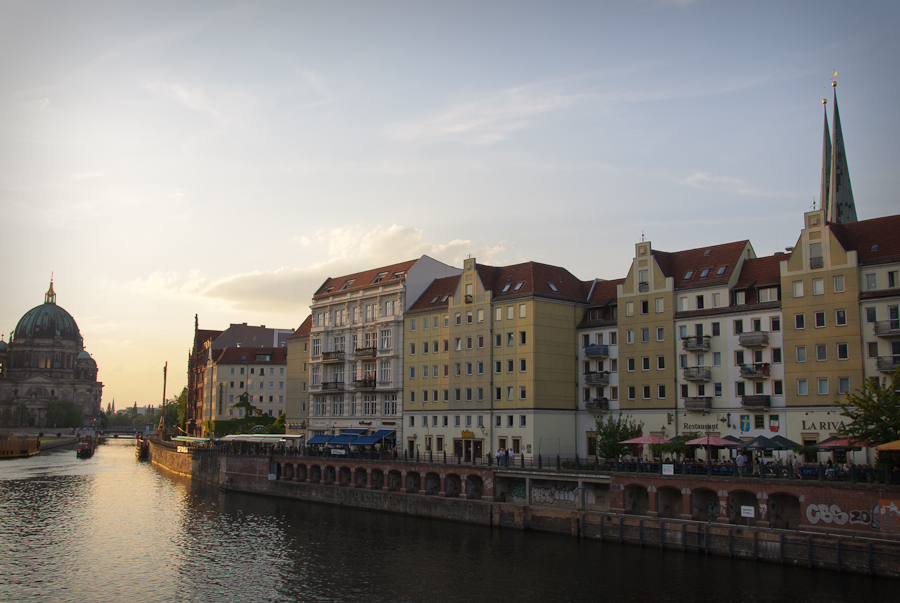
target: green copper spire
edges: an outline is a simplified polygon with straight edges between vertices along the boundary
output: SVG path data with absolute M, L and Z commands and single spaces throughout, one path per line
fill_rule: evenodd
M 834 90 L 833 136 L 831 148 L 831 167 L 828 204 L 826 206 L 826 220 L 837 223 L 857 222 L 857 215 L 852 190 L 842 134 L 838 105 L 836 97 L 836 82 L 831 82 Z
M 827 100 L 823 98 L 823 116 L 824 120 L 823 143 L 822 171 L 821 180 L 819 202 L 820 209 L 827 209 L 829 197 L 831 174 L 831 156 L 832 152 L 831 137 L 828 125 L 827 116 Z

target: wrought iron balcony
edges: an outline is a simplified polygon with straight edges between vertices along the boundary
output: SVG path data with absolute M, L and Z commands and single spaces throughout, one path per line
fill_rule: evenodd
M 588 410 L 601 411 L 605 411 L 609 410 L 609 402 L 608 398 L 602 397 L 604 398 L 595 398 L 585 401 L 585 409 Z
M 466 296 L 465 294 L 464 300 L 466 304 L 469 304 L 473 303 L 473 295 L 469 294 L 467 294 Z
M 746 395 L 741 397 L 742 407 L 749 409 L 762 409 L 770 407 L 770 396 L 766 395 Z
M 877 357 L 876 367 L 878 371 L 886 373 L 893 373 L 900 365 L 900 355 L 896 355 L 892 356 Z
M 322 362 L 344 362 L 345 352 L 342 350 L 339 351 L 335 351 L 323 352 L 322 357 Z
M 320 385 L 322 390 L 344 390 L 344 381 L 331 381 L 329 382 L 324 382 Z
M 816 257 L 809 257 L 809 263 L 810 269 L 814 269 L 823 268 L 824 264 L 823 257 L 820 256 Z
M 689 397 L 684 399 L 684 407 L 686 411 L 699 412 L 709 412 L 711 408 L 712 397 Z
M 645 292 L 649 291 L 649 283 L 647 282 L 640 282 L 639 285 L 639 292 Z
M 585 373 L 584 377 L 586 384 L 596 384 L 609 385 L 609 371 L 603 371 L 601 372 L 593 372 Z
M 682 338 L 683 349 L 687 351 L 708 351 L 710 348 L 710 336 L 688 336 Z
M 370 347 L 355 348 L 355 357 L 360 358 L 375 357 L 377 354 L 377 349 L 374 345 Z
M 767 363 L 758 363 L 754 364 L 742 364 L 740 367 L 740 373 L 742 378 L 747 379 L 767 379 L 770 375 L 770 365 Z
M 690 381 L 709 381 L 711 377 L 711 369 L 708 367 L 698 366 L 700 367 L 690 367 L 683 370 L 683 379 Z
M 900 319 L 889 319 L 891 320 L 879 321 L 874 324 L 874 335 L 885 338 L 891 338 L 900 337 Z
M 603 358 L 608 357 L 609 353 L 609 346 L 605 345 L 589 345 L 584 348 L 584 353 L 585 357 L 592 358 L 596 358 L 598 357 Z
M 357 389 L 373 389 L 376 385 L 376 381 L 374 377 L 364 377 L 359 379 L 354 379 L 352 382 L 352 386 Z
M 764 347 L 769 345 L 769 333 L 764 331 L 753 331 L 739 334 L 739 344 L 743 347 L 753 348 L 756 347 Z

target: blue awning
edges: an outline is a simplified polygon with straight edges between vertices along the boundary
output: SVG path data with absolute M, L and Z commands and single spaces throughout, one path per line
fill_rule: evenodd
M 376 436 L 380 437 L 378 438 L 385 437 L 390 436 L 390 435 L 395 433 L 395 430 L 391 430 L 385 429 L 383 430 L 378 430 L 373 434 L 371 435 Z
M 317 435 L 309 439 L 307 443 L 310 444 L 324 444 L 328 442 L 333 439 L 333 436 L 323 435 Z
M 342 434 L 333 438 L 328 442 L 331 445 L 342 444 L 346 445 L 352 443 L 359 438 L 355 435 L 346 435 Z
M 382 441 L 382 439 L 394 433 L 394 430 L 377 430 L 373 435 L 358 437 L 353 443 L 353 445 L 371 445 L 376 444 Z
M 360 429 L 355 428 L 351 429 L 346 429 L 342 431 L 341 431 L 340 435 L 360 435 L 364 433 L 365 433 L 366 429 Z

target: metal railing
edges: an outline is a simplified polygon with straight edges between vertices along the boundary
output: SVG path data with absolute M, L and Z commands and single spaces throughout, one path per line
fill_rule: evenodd
M 584 347 L 584 353 L 585 357 L 608 357 L 609 353 L 609 345 L 593 344 Z
M 762 379 L 770 377 L 770 365 L 767 363 L 756 363 L 754 364 L 742 364 L 740 367 L 740 374 L 742 378 L 749 379 Z
M 710 336 L 688 336 L 682 338 L 682 345 L 684 350 L 690 351 L 695 350 L 708 351 L 710 348 Z
M 882 357 L 878 357 L 876 361 L 876 367 L 879 372 L 893 373 L 900 365 L 900 356 L 884 356 Z
M 609 371 L 604 371 L 602 372 L 590 372 L 584 374 L 584 379 L 586 384 L 601 384 L 605 385 L 609 384 Z
M 690 367 L 683 370 L 683 379 L 691 381 L 709 381 L 711 377 L 711 369 L 708 367 L 704 367 Z
M 769 332 L 763 331 L 754 331 L 750 332 L 739 333 L 739 344 L 744 347 L 756 347 L 767 346 L 769 342 Z

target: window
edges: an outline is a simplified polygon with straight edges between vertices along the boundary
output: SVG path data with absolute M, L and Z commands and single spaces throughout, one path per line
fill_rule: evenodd
M 735 305 L 744 305 L 746 296 L 744 291 L 736 291 L 734 294 L 734 300 Z
M 641 314 L 645 315 L 649 313 L 649 301 L 647 300 L 642 300 L 641 302 L 640 300 Z
M 509 400 L 513 400 L 513 387 L 509 385 L 506 389 L 507 391 L 507 395 L 506 399 Z
M 869 342 L 866 344 L 867 348 L 867 358 L 871 359 L 878 357 L 878 349 L 877 342 Z
M 850 389 L 849 384 L 849 378 L 845 377 L 839 377 L 839 389 L 838 394 L 845 394 L 849 393 Z
M 824 344 L 817 344 L 816 347 L 816 361 L 827 361 L 827 346 Z
M 845 360 L 849 359 L 849 349 L 847 343 L 837 343 L 837 356 L 838 360 Z
M 497 400 L 501 400 L 501 394 L 502 392 L 500 387 L 496 387 L 495 390 L 495 395 L 494 399 Z M 498 416 L 498 420 L 499 422 L 499 418 Z
M 656 336 L 657 341 L 664 341 L 665 339 L 665 328 L 663 327 L 657 327 Z
M 795 330 L 800 330 L 805 329 L 805 315 L 801 313 L 802 314 L 795 314 Z
M 648 357 L 642 357 L 641 361 L 642 363 L 642 370 L 646 371 L 650 370 L 650 358 Z
M 844 276 L 835 276 L 833 280 L 834 292 L 845 292 Z
M 461 399 L 461 389 L 457 388 L 454 391 L 454 400 L 456 401 L 460 401 Z
M 628 386 L 627 391 L 627 396 L 629 400 L 634 400 L 635 398 L 636 389 L 635 386 Z
M 510 332 L 511 333 L 507 333 L 507 346 L 513 346 L 514 344 L 514 334 Z
M 796 362 L 806 362 L 806 350 L 805 346 L 796 346 Z
M 484 322 L 484 310 L 482 309 L 478 309 L 477 312 L 477 322 L 480 323 Z
M 781 348 L 772 348 L 771 351 L 772 364 L 778 364 L 782 363 L 782 352 Z
M 828 378 L 819 378 L 817 382 L 818 395 L 828 395 Z
M 502 335 L 500 334 L 495 334 L 495 347 L 500 347 L 502 343 Z
M 693 270 L 687 270 L 683 279 L 684 280 L 690 280 L 693 274 Z
M 735 388 L 736 396 L 744 396 L 746 392 L 746 381 L 735 381 Z
M 467 311 L 466 314 L 466 323 L 468 324 L 472 324 L 473 320 L 473 316 L 471 311 Z
M 721 366 L 721 352 L 716 351 L 718 352 L 713 352 L 713 366 Z
M 641 339 L 642 343 L 648 343 L 650 338 L 649 333 L 649 329 L 647 328 L 642 328 L 641 331 Z
M 409 355 L 413 356 L 414 355 L 415 355 L 416 344 L 414 343 L 410 343 L 409 346 Z
M 472 388 L 466 388 L 466 401 L 472 401 Z
M 484 373 L 484 363 L 482 362 L 478 362 L 477 365 L 477 373 L 480 375 Z
M 508 359 L 507 362 L 507 371 L 508 373 L 512 373 L 514 369 L 514 362 L 512 359 Z
M 681 384 L 680 386 L 681 394 L 681 398 L 685 398 L 689 397 L 688 385 L 686 384 Z
M 467 337 L 466 340 L 466 348 L 467 350 L 471 350 L 473 346 L 473 342 L 472 337 Z
M 825 327 L 825 313 L 820 311 L 814 313 L 815 324 L 815 328 L 821 328 Z
M 633 344 L 634 342 L 634 330 L 627 330 L 626 333 L 626 343 L 629 344 Z
M 454 416 L 454 426 L 456 427 L 460 427 L 461 423 L 460 422 L 461 417 L 459 415 L 455 415 L 457 416 Z
M 835 322 L 836 326 L 847 326 L 847 319 L 846 310 L 836 310 L 835 318 Z
M 444 329 L 449 327 L 449 315 L 444 315 L 443 318 L 443 325 Z M 448 296 L 446 295 L 445 295 L 442 300 L 442 301 L 446 300 Z
M 511 321 L 514 317 L 514 307 L 512 306 L 507 306 L 506 311 L 507 309 L 506 315 L 506 319 Z
M 706 268 L 702 269 L 700 274 L 700 278 L 705 278 L 707 277 L 710 270 L 709 268 Z
M 381 348 L 383 349 L 387 349 L 391 347 L 391 330 L 380 330 Z
M 618 345 L 617 344 L 617 331 L 611 331 L 609 334 L 609 345 L 614 346 Z
M 898 287 L 898 283 L 900 283 L 900 271 L 895 270 L 888 272 L 888 288 L 894 288 Z
M 520 304 L 519 307 L 519 318 L 526 318 L 526 304 Z
M 743 323 L 743 319 L 737 319 L 733 321 L 733 333 L 736 335 L 742 334 L 744 332 Z
M 409 379 L 415 379 L 415 367 L 411 367 L 413 366 L 409 367 Z
M 720 293 L 712 293 L 711 296 L 711 304 L 713 308 L 715 308 L 720 307 L 721 303 L 720 298 Z
M 422 393 L 422 401 L 424 402 L 428 402 L 428 390 L 423 390 Z M 425 419 L 424 415 L 423 418 L 424 419 Z M 424 423 L 423 426 L 425 426 Z
M 711 324 L 711 335 L 714 336 L 720 336 L 721 334 L 720 327 L 720 323 L 718 322 L 714 322 L 712 323 Z
M 439 327 L 439 319 L 436 315 L 435 317 L 434 315 L 432 323 L 432 328 L 434 329 L 438 329 Z
M 461 313 L 456 312 L 458 313 L 455 314 L 455 325 L 457 325 L 457 326 L 461 325 Z
M 633 358 L 627 358 L 626 363 L 627 361 L 627 370 L 632 373 L 635 369 L 635 359 Z
M 780 380 L 773 380 L 773 395 L 779 396 L 783 396 L 783 382 Z
M 803 281 L 793 281 L 792 286 L 793 293 L 793 297 L 797 298 L 798 297 L 803 297 L 804 292 L 803 289 Z
M 630 302 L 626 302 L 626 316 L 632 316 L 634 313 L 634 303 L 629 301 Z
M 664 299 L 662 298 L 656 298 L 655 303 L 655 309 L 657 313 L 663 313 L 664 311 Z
M 714 388 L 714 397 L 722 397 L 722 392 L 723 390 L 721 381 L 713 384 Z
M 642 385 L 642 398 L 645 399 L 650 399 L 651 388 L 652 387 L 648 385 L 644 385 L 643 387 Z
M 524 331 L 520 331 L 519 334 L 519 345 L 525 345 L 526 343 L 526 332 Z
M 472 375 L 472 364 L 471 362 L 467 362 L 466 365 L 466 375 Z
M 867 291 L 876 290 L 877 288 L 877 277 L 876 273 L 868 273 L 864 275 L 865 282 L 865 286 Z
M 818 279 L 812 279 L 812 290 L 813 295 L 824 295 L 824 280 L 820 278 Z
M 680 355 L 679 356 L 679 366 L 683 369 L 688 368 L 688 358 L 687 354 L 682 354 Z
M 456 376 L 460 376 L 461 374 L 461 363 L 455 363 L 455 374 Z
M 665 356 L 661 355 L 657 356 L 657 369 L 660 370 L 664 370 L 665 368 Z
M 520 386 L 519 389 L 519 399 L 524 401 L 527 397 L 526 392 L 526 387 L 524 386 Z
M 409 394 L 409 402 L 411 403 L 415 403 L 415 393 L 414 391 L 410 391 Z M 414 417 L 410 417 L 411 421 L 413 418 Z
M 658 399 L 664 399 L 666 398 L 666 394 L 665 385 L 661 384 L 659 385 L 658 386 Z
M 499 321 L 502 320 L 502 310 L 500 307 L 496 307 L 498 308 L 495 308 L 495 321 Z
M 526 359 L 524 358 L 520 358 L 519 361 L 519 371 L 522 372 L 526 372 Z
M 771 332 L 780 332 L 781 328 L 780 327 L 780 317 L 775 316 L 770 318 L 770 328 Z
M 758 290 L 758 300 L 761 304 L 763 302 L 778 301 L 778 296 L 777 294 L 778 290 L 774 286 L 769 288 L 763 288 Z
M 699 309 L 704 309 L 704 296 L 702 295 L 697 295 L 696 298 L 696 308 Z
M 613 373 L 618 372 L 618 359 L 613 358 L 609 360 L 610 364 L 609 366 L 610 366 L 609 370 Z
M 876 307 L 867 307 L 865 309 L 866 323 L 869 324 L 876 322 Z

